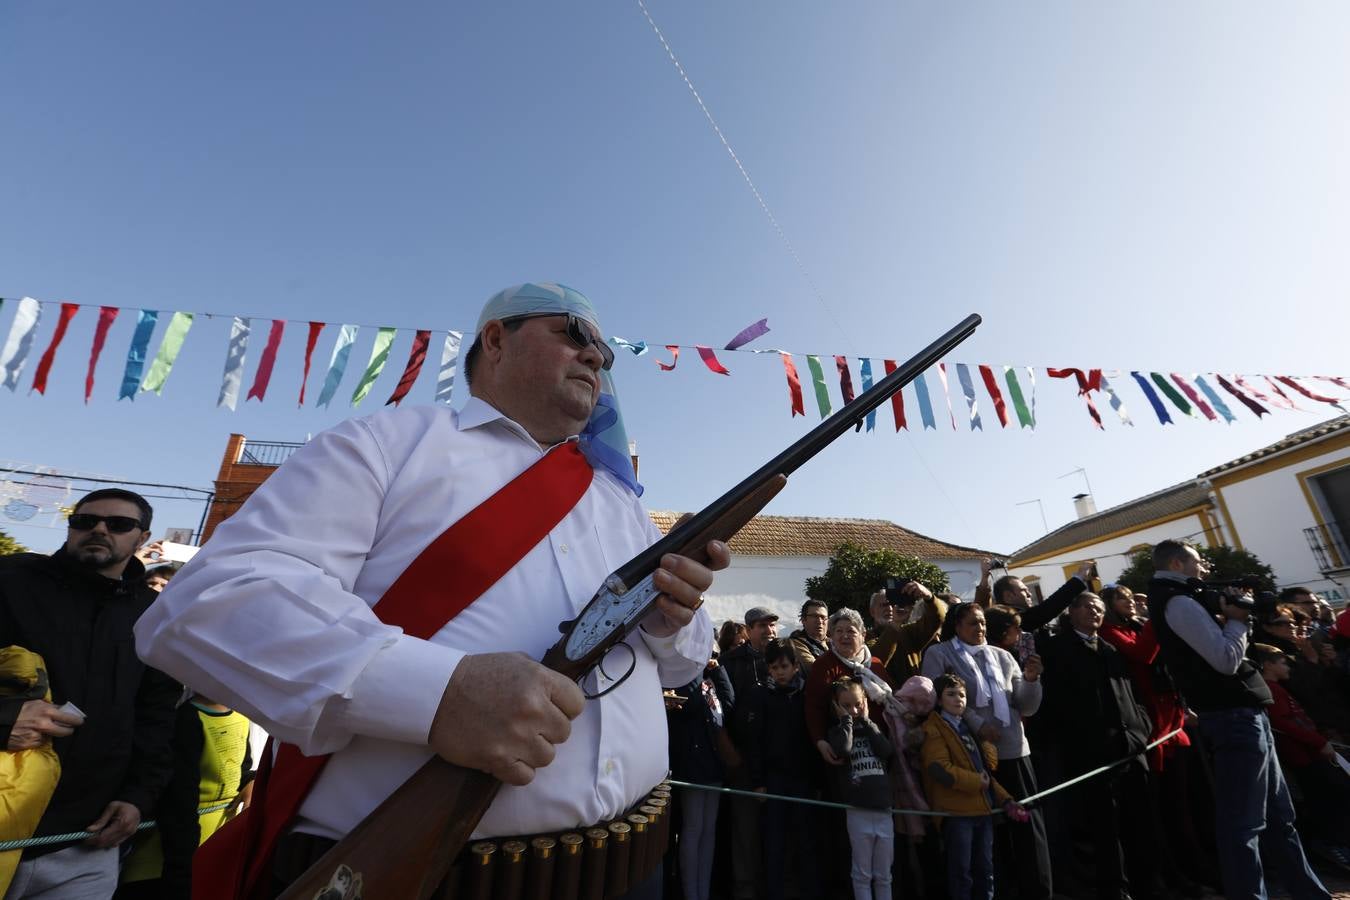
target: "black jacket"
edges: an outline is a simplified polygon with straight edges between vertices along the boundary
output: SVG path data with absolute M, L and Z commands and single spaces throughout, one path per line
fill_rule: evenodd
M 62 768 L 59 783 L 35 833 L 39 836 L 85 830 L 114 799 L 134 804 L 146 820 L 151 818 L 156 801 L 171 777 L 174 708 L 182 688 L 168 676 L 144 665 L 135 654 L 132 625 L 157 595 L 143 584 L 144 567 L 133 558 L 121 581 L 109 579 L 69 559 L 61 549 L 51 556 L 20 554 L 0 557 L 0 647 L 17 645 L 42 655 L 48 669 L 53 701 L 58 707 L 70 700 L 87 716 L 71 737 L 53 740 Z M 0 748 L 4 747 L 23 701 L 0 701 Z M 62 849 L 62 844 L 25 851 L 30 856 Z
M 720 784 L 724 779 L 724 766 L 718 750 L 718 736 L 736 705 L 731 684 L 724 669 L 719 667 L 706 668 L 703 674 L 676 692 L 688 698 L 679 708 L 668 710 L 669 750 L 672 774 L 676 779 L 705 784 Z M 722 710 L 723 725 L 718 725 L 711 707 L 703 692 L 704 681 L 709 682 Z
M 799 673 L 787 687 L 779 687 L 774 681 L 758 686 L 749 698 L 742 698 L 741 705 L 746 708 L 750 738 L 744 750 L 751 784 L 756 787 L 802 788 L 814 780 L 814 761 L 819 755 L 806 729 L 804 702 L 805 695 L 803 678 Z
M 1113 646 L 1098 637 L 1096 652 L 1070 628 L 1055 635 L 1038 634 L 1037 646 L 1045 666 L 1042 704 L 1035 717 L 1040 721 L 1045 739 L 1053 742 L 1062 752 L 1068 774 L 1073 775 L 1142 753 L 1151 732 L 1150 718 L 1136 699 L 1126 668 L 1125 660 Z
M 747 642 L 723 654 L 720 661 L 728 676 L 736 698 L 743 701 L 749 698 L 757 686 L 770 681 L 764 655 Z M 733 715 L 728 720 L 729 732 L 737 747 L 743 751 L 751 738 L 747 717 L 750 710 L 742 703 L 738 703 Z

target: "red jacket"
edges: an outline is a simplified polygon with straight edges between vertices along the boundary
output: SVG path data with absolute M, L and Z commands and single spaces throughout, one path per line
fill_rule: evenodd
M 1152 724 L 1151 743 L 1166 734 L 1183 727 L 1185 720 L 1185 707 L 1175 689 L 1158 690 L 1151 670 L 1159 652 L 1159 643 L 1153 623 L 1148 621 L 1140 631 L 1106 621 L 1099 630 L 1100 636 L 1115 647 L 1126 660 L 1128 672 L 1137 695 L 1148 711 Z M 1162 771 L 1164 758 L 1179 747 L 1189 746 L 1191 741 L 1183 730 L 1170 740 L 1148 751 L 1150 768 L 1154 771 Z
M 805 710 L 807 730 L 813 743 L 826 739 L 827 729 L 836 719 L 830 704 L 831 698 L 830 688 L 833 682 L 850 674 L 850 670 L 832 651 L 828 651 L 816 659 L 807 678 L 805 688 Z M 891 687 L 895 687 L 885 667 L 878 658 L 870 657 L 869 669 Z M 882 706 L 869 700 L 869 717 L 887 734 Z
M 1318 761 L 1327 741 L 1316 729 L 1314 724 L 1300 705 L 1280 683 L 1267 681 L 1273 697 L 1273 704 L 1266 708 L 1272 729 L 1275 733 L 1277 753 L 1282 762 L 1291 767 L 1301 767 L 1310 765 Z

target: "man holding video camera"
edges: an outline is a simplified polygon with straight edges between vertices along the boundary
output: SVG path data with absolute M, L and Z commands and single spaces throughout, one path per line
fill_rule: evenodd
M 1262 857 L 1275 866 L 1283 885 L 1296 900 L 1331 897 L 1310 868 L 1294 825 L 1294 810 L 1288 789 L 1276 759 L 1272 732 L 1264 710 L 1273 700 L 1259 670 L 1245 658 L 1251 603 L 1240 597 L 1226 597 L 1202 581 L 1209 569 L 1193 547 L 1180 541 L 1164 540 L 1152 551 L 1155 573 L 1149 588 L 1149 613 L 1157 631 L 1162 656 L 1187 704 L 1197 713 L 1200 733 L 1212 755 L 1215 782 L 1218 854 L 1227 898 L 1265 898 Z
M 888 578 L 885 587 L 871 595 L 869 609 L 874 626 L 866 636 L 866 643 L 873 655 L 883 663 L 897 688 L 911 677 L 920 673 L 923 651 L 937 639 L 948 605 L 936 597 L 922 585 L 908 578 Z

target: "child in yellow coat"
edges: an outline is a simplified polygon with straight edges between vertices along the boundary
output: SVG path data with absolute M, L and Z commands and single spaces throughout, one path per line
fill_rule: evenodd
M 943 832 L 947 858 L 949 897 L 978 900 L 992 900 L 994 893 L 992 858 L 992 811 L 1001 807 L 1010 817 L 1019 818 L 1027 814 L 990 774 L 997 766 L 997 751 L 992 743 L 979 741 L 961 720 L 966 704 L 965 683 L 960 677 L 945 673 L 933 681 L 938 707 L 923 725 L 925 736 L 921 749 L 922 773 L 929 806 L 936 811 L 952 814 L 944 821 Z

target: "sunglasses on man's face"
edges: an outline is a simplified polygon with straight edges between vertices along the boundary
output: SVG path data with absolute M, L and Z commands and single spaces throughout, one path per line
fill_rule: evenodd
M 143 529 L 140 520 L 134 517 L 124 516 L 104 516 L 75 513 L 68 518 L 68 525 L 71 530 L 80 531 L 91 531 L 101 522 L 105 523 L 108 531 L 112 533 L 122 534 L 138 529 Z
M 565 333 L 574 345 L 583 350 L 594 345 L 602 357 L 602 370 L 611 370 L 615 357 L 613 350 L 602 338 L 594 336 L 583 321 L 574 314 L 550 313 L 539 313 L 512 317 L 503 319 L 503 323 L 541 317 L 553 317 L 565 314 L 566 320 Z

